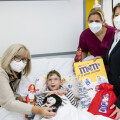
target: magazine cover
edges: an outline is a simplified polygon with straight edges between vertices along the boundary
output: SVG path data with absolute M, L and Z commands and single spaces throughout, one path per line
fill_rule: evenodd
M 108 83 L 107 75 L 106 72 L 103 61 L 102 59 L 98 59 L 95 61 L 91 60 L 83 62 L 78 62 L 74 63 L 74 67 L 76 76 L 79 82 L 79 86 L 78 84 L 79 90 L 79 95 L 81 100 L 80 101 L 82 110 L 83 109 L 87 109 L 89 106 L 97 91 L 99 89 L 98 86 L 99 85 L 102 83 Z

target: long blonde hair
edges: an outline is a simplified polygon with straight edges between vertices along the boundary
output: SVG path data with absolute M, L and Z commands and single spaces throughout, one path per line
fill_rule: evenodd
M 99 8 L 95 8 L 91 9 L 88 15 L 88 22 L 91 15 L 96 15 L 96 14 L 100 17 L 101 21 L 103 21 L 104 22 L 105 21 L 104 14 L 103 10 Z M 105 23 L 105 27 L 107 24 Z
M 114 19 L 116 9 L 119 7 L 120 9 L 120 3 L 117 3 L 115 7 L 113 8 L 112 13 L 112 22 L 114 27 L 115 27 L 113 19 Z
M 10 65 L 11 62 L 15 55 L 16 56 L 21 56 L 25 57 L 29 59 L 29 63 L 28 61 L 27 64 L 23 71 L 23 75 L 27 76 L 30 72 L 31 70 L 31 58 L 29 50 L 23 45 L 21 44 L 14 44 L 10 46 L 4 53 L 1 59 L 1 66 L 7 73 L 11 74 L 11 70 Z

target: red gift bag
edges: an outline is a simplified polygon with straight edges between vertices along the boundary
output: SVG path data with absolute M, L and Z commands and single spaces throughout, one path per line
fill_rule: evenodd
M 117 98 L 115 94 L 112 90 L 113 90 L 113 85 L 112 85 L 108 83 L 104 83 L 99 85 L 100 91 L 97 92 L 90 105 L 88 109 L 88 113 L 89 112 L 95 115 L 102 115 L 108 117 L 112 114 L 111 113 L 116 109 L 110 109 L 110 107 L 114 104 L 117 99 Z M 115 115 L 110 118 L 114 119 L 115 117 Z

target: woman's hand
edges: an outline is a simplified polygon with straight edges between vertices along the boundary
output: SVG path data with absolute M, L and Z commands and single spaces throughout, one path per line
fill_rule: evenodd
M 97 59 L 101 59 L 103 57 L 99 56 L 97 56 L 92 59 L 90 59 L 96 61 Z
M 44 118 L 51 118 L 55 116 L 57 114 L 54 112 L 52 112 L 52 108 L 45 107 L 41 107 L 42 111 L 41 109 L 42 112 L 41 113 Z
M 75 60 L 72 65 L 73 68 L 74 66 Z
M 57 114 L 54 112 L 52 112 L 52 108 L 45 107 L 33 106 L 32 111 L 33 114 L 40 114 L 45 118 L 51 118 L 55 116 Z
M 115 108 L 114 112 L 109 116 L 111 117 L 116 114 L 116 116 L 114 120 L 118 120 L 120 117 L 120 109 L 116 106 L 114 104 L 109 108 L 111 109 Z
M 22 96 L 20 96 L 15 99 L 18 100 L 22 102 L 26 102 L 26 97 Z

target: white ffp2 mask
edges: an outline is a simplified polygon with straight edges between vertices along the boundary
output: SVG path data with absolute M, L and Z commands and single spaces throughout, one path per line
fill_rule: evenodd
M 116 16 L 118 17 L 115 17 L 113 21 L 114 21 L 114 24 L 116 28 L 120 30 L 120 15 Z
M 89 24 L 89 27 L 92 32 L 95 33 L 99 32 L 102 28 L 102 24 L 97 22 L 93 22 Z
M 19 73 L 25 68 L 26 64 L 27 63 L 23 63 L 22 59 L 20 62 L 18 62 L 14 60 L 10 63 L 11 70 L 12 69 L 14 71 Z

